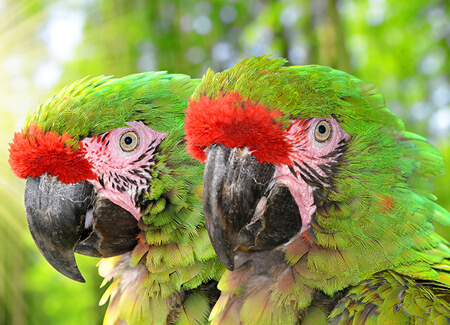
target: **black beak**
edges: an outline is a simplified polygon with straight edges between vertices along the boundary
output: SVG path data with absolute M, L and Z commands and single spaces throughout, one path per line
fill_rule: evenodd
M 288 187 L 274 179 L 276 167 L 269 164 L 260 164 L 246 149 L 238 148 L 229 149 L 222 145 L 214 145 L 208 150 L 204 176 L 203 201 L 206 224 L 212 244 L 220 260 L 230 270 L 234 270 L 234 253 L 237 247 L 241 246 L 251 251 L 271 249 L 287 242 L 301 230 L 302 223 L 298 207 Z
M 135 218 L 127 211 L 104 198 L 96 197 L 96 192 L 92 184 L 85 182 L 70 184 L 63 184 L 54 177 L 43 175 L 38 178 L 29 177 L 26 182 L 25 193 L 25 204 L 28 224 L 32 236 L 39 250 L 49 263 L 58 271 L 69 278 L 81 282 L 85 282 L 76 264 L 74 252 L 90 256 L 105 257 L 122 254 L 133 249 L 137 242 L 137 235 L 140 231 Z M 121 224 L 128 225 L 121 228 Z

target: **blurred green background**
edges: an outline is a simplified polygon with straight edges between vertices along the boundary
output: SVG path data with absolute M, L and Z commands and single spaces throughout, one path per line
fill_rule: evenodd
M 365 80 L 374 82 L 385 97 L 389 108 L 404 120 L 409 130 L 426 136 L 441 152 L 450 166 L 450 16 L 449 1 L 427 0 L 404 1 L 392 0 L 292 0 L 217 0 L 203 1 L 181 0 L 69 0 L 61 1 L 39 0 L 0 0 L 0 190 L 0 324 L 101 324 L 105 308 L 97 305 L 104 289 L 99 288 L 101 280 L 97 274 L 96 259 L 77 256 L 80 268 L 88 283 L 80 284 L 65 278 L 50 267 L 36 249 L 27 229 L 23 203 L 24 181 L 16 179 L 9 170 L 7 148 L 14 131 L 19 131 L 28 112 L 67 84 L 88 75 L 113 75 L 121 77 L 131 73 L 152 70 L 165 70 L 200 77 L 210 67 L 216 71 L 230 67 L 239 60 L 250 55 L 269 54 L 286 57 L 294 64 L 323 64 L 349 72 Z M 443 206 L 450 210 L 450 174 L 435 181 L 435 193 Z M 450 229 L 437 226 L 439 232 L 450 239 Z

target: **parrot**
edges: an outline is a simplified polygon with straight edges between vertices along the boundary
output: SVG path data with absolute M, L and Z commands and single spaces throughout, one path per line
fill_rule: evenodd
M 450 225 L 450 213 L 435 202 L 430 179 L 443 174 L 445 169 L 442 156 L 425 138 L 406 130 L 403 122 L 386 107 L 385 100 L 373 83 L 366 82 L 345 72 L 318 65 L 288 66 L 285 58 L 271 58 L 267 55 L 247 58 L 218 74 L 209 69 L 191 97 L 185 114 L 185 128 L 188 152 L 205 165 L 203 184 L 203 204 L 206 226 L 214 249 L 227 270 L 217 284 L 221 294 L 210 314 L 210 324 L 450 324 L 450 243 L 435 232 L 433 222 Z
M 85 282 L 76 264 L 74 253 L 103 258 L 99 262 L 99 273 L 104 279 L 102 286 L 110 283 L 100 301 L 100 306 L 109 301 L 103 324 L 206 324 L 210 310 L 218 296 L 217 282 L 225 268 L 217 257 L 210 242 L 204 221 L 201 196 L 204 166 L 186 153 L 183 124 L 188 98 L 199 83 L 199 79 L 192 79 L 187 75 L 162 72 L 144 72 L 120 78 L 110 76 L 86 77 L 67 86 L 28 116 L 22 130 L 14 134 L 9 151 L 9 163 L 16 176 L 26 179 L 24 199 L 29 230 L 40 252 L 55 269 L 70 279 Z

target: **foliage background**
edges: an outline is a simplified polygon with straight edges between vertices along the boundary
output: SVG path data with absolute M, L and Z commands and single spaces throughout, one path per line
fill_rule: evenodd
M 96 305 L 104 289 L 99 289 L 100 280 L 95 267 L 96 259 L 76 256 L 87 284 L 79 284 L 65 278 L 51 268 L 39 254 L 27 230 L 23 204 L 24 181 L 13 178 L 7 162 L 7 145 L 14 131 L 19 131 L 28 112 L 67 84 L 88 75 L 115 75 L 119 77 L 132 73 L 151 70 L 165 70 L 200 77 L 210 67 L 216 71 L 230 67 L 239 60 L 250 55 L 269 54 L 286 57 L 294 64 L 323 64 L 349 72 L 365 80 L 374 82 L 385 96 L 389 108 L 404 120 L 408 129 L 426 136 L 439 148 L 450 167 L 450 80 L 448 75 L 450 62 L 450 6 L 446 0 L 422 0 L 408 1 L 386 0 L 211 0 L 207 1 L 181 0 L 0 0 L 0 211 L 0 324 L 101 324 L 104 308 Z M 450 174 L 435 181 L 439 203 L 450 210 Z M 437 227 L 440 233 L 450 239 L 449 228 Z

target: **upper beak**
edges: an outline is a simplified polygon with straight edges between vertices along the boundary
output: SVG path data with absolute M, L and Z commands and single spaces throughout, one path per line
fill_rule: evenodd
M 69 184 L 62 183 L 54 177 L 47 175 L 43 175 L 37 178 L 29 177 L 26 182 L 25 193 L 25 204 L 28 224 L 32 236 L 39 250 L 49 263 L 62 274 L 76 281 L 85 282 L 76 264 L 74 252 L 91 256 L 100 256 L 107 257 L 122 254 L 134 248 L 137 242 L 136 238 L 139 232 L 136 219 L 127 211 L 104 198 L 96 196 L 95 188 L 91 184 L 84 182 Z
M 227 148 L 222 145 L 214 145 L 208 150 L 204 176 L 203 198 L 205 221 L 212 244 L 220 260 L 230 270 L 234 270 L 234 253 L 237 247 L 241 246 L 249 250 L 264 250 L 273 248 L 287 242 L 301 230 L 302 224 L 298 207 L 288 187 L 275 179 L 276 167 L 265 163 L 261 164 L 244 148 Z

